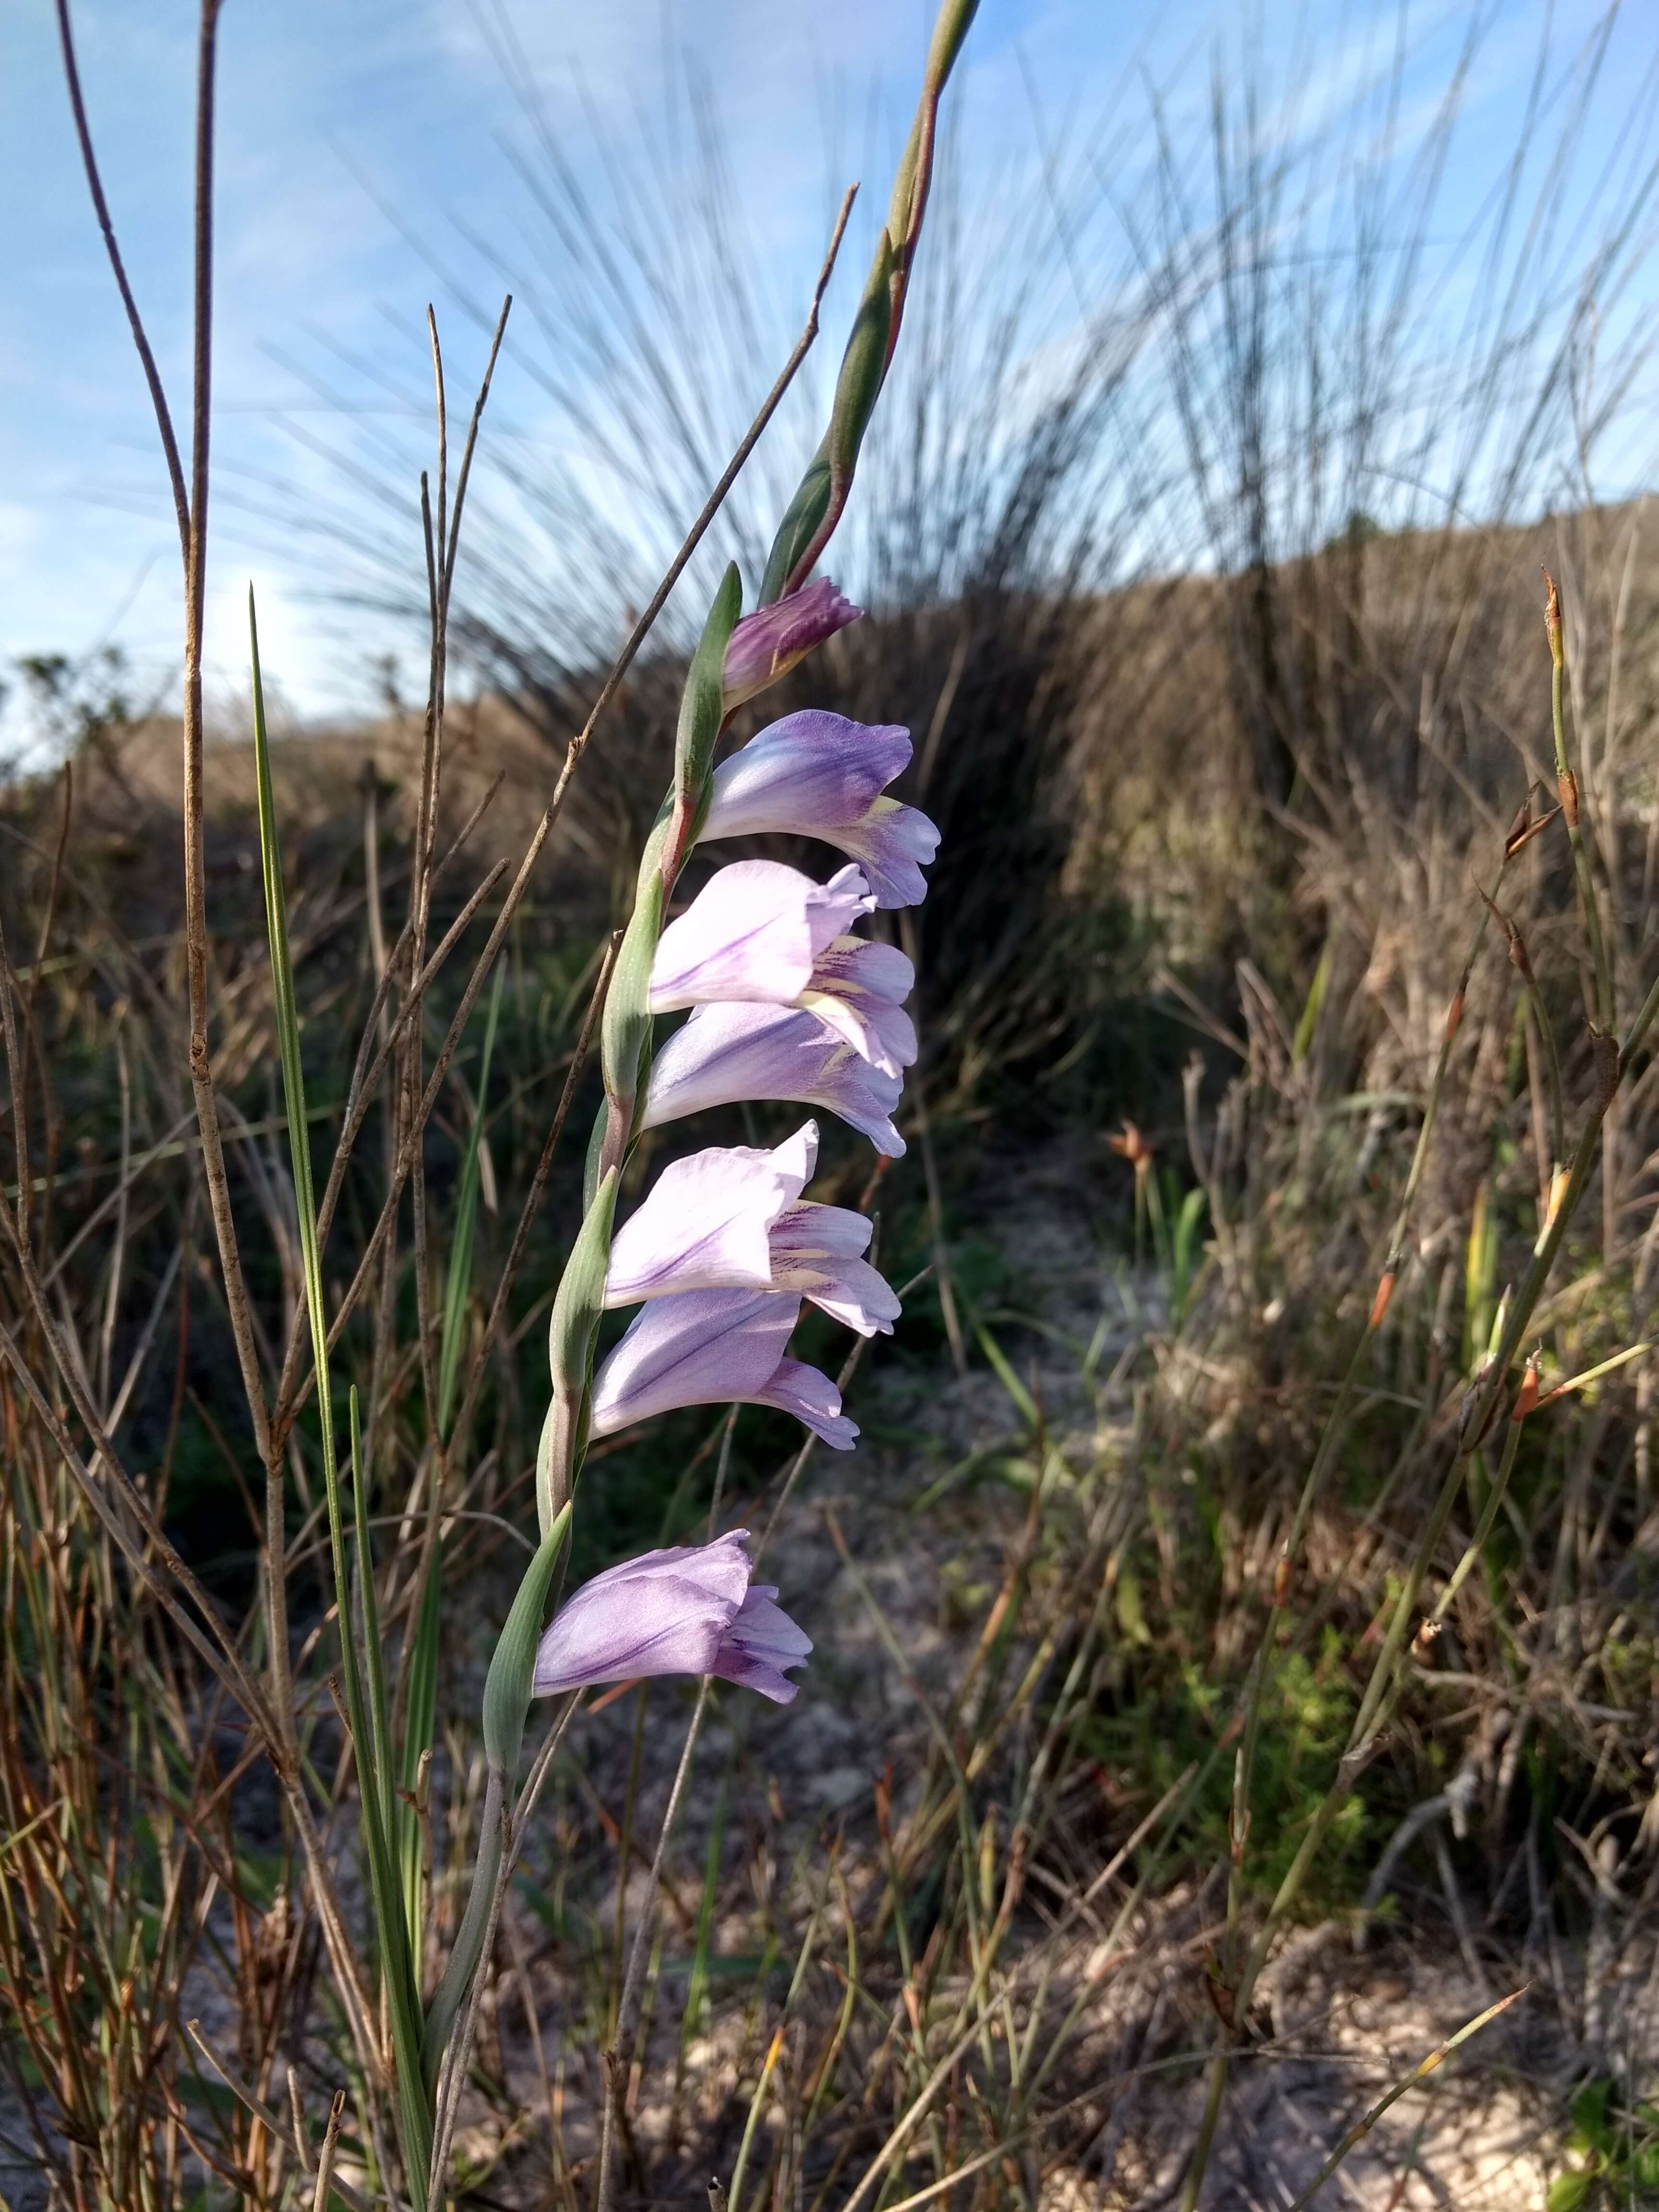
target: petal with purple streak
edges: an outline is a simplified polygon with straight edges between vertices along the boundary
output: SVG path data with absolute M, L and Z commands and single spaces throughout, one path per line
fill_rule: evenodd
M 787 1357 L 781 1361 L 767 1389 L 756 1394 L 753 1401 L 793 1415 L 834 1449 L 852 1449 L 860 1432 L 856 1425 L 842 1413 L 839 1390 L 820 1370 Z
M 799 1292 L 836 1319 L 865 1336 L 890 1332 L 901 1310 L 900 1301 L 882 1276 L 861 1257 L 872 1233 L 869 1218 L 845 1209 L 807 1202 L 786 1207 L 770 1232 L 773 1282 L 778 1289 Z
M 776 1588 L 752 1585 L 747 1532 L 737 1529 L 705 1546 L 666 1548 L 647 1553 L 597 1576 L 570 1598 L 539 1640 L 532 1680 L 534 1693 L 546 1695 L 604 1683 L 678 1674 L 718 1674 L 786 1704 L 796 1692 L 782 1670 L 803 1662 L 811 1644 L 775 1603 Z
M 733 1402 L 769 1405 L 793 1414 L 836 1449 L 849 1449 L 858 1431 L 841 1413 L 838 1391 L 818 1370 L 784 1356 L 784 1347 L 799 1315 L 800 1300 L 796 1294 L 730 1290 L 691 1291 L 658 1298 L 644 1305 L 594 1378 L 591 1404 L 591 1433 L 597 1437 L 611 1434 L 657 1414 L 684 1407 Z
M 866 1060 L 814 1014 L 808 1012 L 736 1004 L 701 1007 L 659 1050 L 652 1067 L 641 1126 L 653 1127 L 717 1105 L 760 1099 L 795 1100 L 836 1113 L 890 1157 L 901 1157 L 906 1148 L 890 1117 L 903 1088 L 900 1078 Z
M 574 1594 L 544 1634 L 538 1650 L 533 1680 L 536 1694 L 549 1694 L 587 1684 L 660 1674 L 709 1672 L 749 1587 L 751 1569 L 743 1537 L 734 1532 L 708 1546 L 671 1548 L 651 1553 L 601 1573 Z
M 603 1437 L 663 1412 L 698 1404 L 758 1401 L 777 1369 L 800 1308 L 797 1297 L 739 1289 L 691 1291 L 659 1298 L 644 1305 L 594 1378 L 590 1432 Z
M 810 982 L 796 1001 L 842 1036 L 862 1056 L 887 1074 L 896 1075 L 917 1058 L 915 1027 L 902 1005 L 915 986 L 915 969 L 903 951 L 884 943 L 842 935 L 816 958 Z
M 817 1125 L 810 1121 L 781 1145 L 772 1150 L 746 1147 L 708 1149 L 665 1167 L 642 1203 L 615 1233 L 604 1301 L 611 1309 L 684 1291 L 720 1288 L 773 1288 L 768 1233 L 781 1212 L 798 1197 L 816 1165 Z
M 909 734 L 900 726 L 863 725 L 823 710 L 811 709 L 782 718 L 716 768 L 701 836 L 705 839 L 777 832 L 811 836 L 836 846 L 861 865 L 878 907 L 918 903 L 927 890 L 919 864 L 933 859 L 939 832 L 924 814 L 881 794 L 912 757 Z
M 849 864 L 823 886 L 781 862 L 751 860 L 717 870 L 689 908 L 661 933 L 652 968 L 650 1004 L 653 1012 L 665 1012 L 712 1001 L 750 1000 L 775 1004 L 792 1004 L 809 985 L 815 963 L 874 902 L 860 870 Z
M 781 1705 L 792 1702 L 799 1686 L 788 1679 L 783 1669 L 803 1663 L 813 1647 L 811 1640 L 775 1602 L 777 1589 L 752 1585 L 724 1637 L 712 1671 L 719 1676 L 752 1689 Z

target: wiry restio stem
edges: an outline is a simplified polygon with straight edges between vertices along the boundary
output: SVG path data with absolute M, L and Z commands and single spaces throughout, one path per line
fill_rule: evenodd
M 1565 668 L 1563 621 L 1559 589 L 1548 570 L 1544 571 L 1547 596 L 1545 623 L 1552 663 L 1552 722 L 1558 787 L 1571 850 L 1577 885 L 1595 979 L 1596 1025 L 1605 1033 L 1611 1032 L 1615 1017 L 1613 981 L 1602 928 L 1601 913 L 1582 823 L 1579 785 L 1569 755 L 1565 732 L 1564 695 Z
M 183 564 L 185 618 L 181 719 L 188 1060 L 201 1143 L 201 1155 L 223 1279 L 226 1305 L 257 1447 L 267 1474 L 265 1581 L 274 1707 L 280 1714 L 289 1711 L 280 1452 L 275 1449 L 231 1205 L 208 1036 L 208 937 L 205 905 L 203 659 L 206 591 L 211 418 L 215 101 L 219 0 L 203 0 L 198 22 L 194 159 L 192 383 L 189 476 L 187 480 L 167 396 L 117 240 L 88 124 L 67 1 L 57 0 L 60 44 L 79 148 L 96 216 L 149 392 L 173 495 Z

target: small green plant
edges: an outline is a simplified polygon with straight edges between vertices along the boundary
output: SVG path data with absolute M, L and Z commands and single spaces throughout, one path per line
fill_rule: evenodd
M 1565 2147 L 1571 2161 L 1552 2180 L 1546 2199 L 1547 2212 L 1581 2212 L 1581 2208 L 1659 2202 L 1659 2106 L 1644 2101 L 1626 2108 L 1620 2100 L 1616 2083 L 1604 2075 L 1588 2083 L 1577 2093 L 1571 2106 L 1572 2126 Z

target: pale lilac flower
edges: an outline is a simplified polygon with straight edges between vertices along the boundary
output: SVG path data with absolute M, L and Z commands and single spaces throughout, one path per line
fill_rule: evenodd
M 816 961 L 875 902 L 860 868 L 849 864 L 823 886 L 782 863 L 759 859 L 718 869 L 685 912 L 669 924 L 659 938 L 651 971 L 649 1009 L 658 1014 L 715 1000 L 791 1005 L 810 987 Z
M 659 1549 L 602 1572 L 574 1592 L 544 1632 L 538 1649 L 532 1682 L 534 1694 L 549 1695 L 595 1685 L 679 1674 L 713 1674 L 751 1688 L 782 1705 L 793 1700 L 799 1686 L 782 1670 L 802 1662 L 812 1649 L 811 1641 L 775 1603 L 776 1587 L 752 1585 L 747 1532 L 739 1529 L 702 1546 Z
M 813 1012 L 742 1004 L 700 1006 L 657 1053 L 651 1071 L 641 1127 L 651 1128 L 720 1104 L 766 1099 L 797 1101 L 836 1113 L 890 1157 L 902 1157 L 905 1146 L 890 1116 L 903 1089 L 901 1076 L 866 1059 Z
M 725 714 L 780 678 L 808 653 L 842 628 L 861 618 L 863 611 L 845 598 L 829 578 L 818 578 L 798 592 L 739 620 L 732 634 L 723 665 L 722 707 Z
M 701 837 L 715 838 L 775 832 L 805 835 L 835 845 L 861 866 L 879 908 L 919 903 L 927 893 L 919 863 L 932 861 L 939 836 L 935 825 L 921 811 L 881 795 L 912 757 L 909 733 L 900 726 L 866 726 L 824 710 L 807 709 L 775 721 L 716 769 Z
M 896 946 L 847 935 L 838 938 L 816 959 L 809 982 L 794 1003 L 818 1017 L 884 1073 L 895 1077 L 915 1060 L 918 1048 L 914 1023 L 901 1004 L 914 988 L 915 969 L 908 957 Z
M 657 1298 L 644 1305 L 594 1378 L 591 1406 L 591 1434 L 601 1437 L 666 1411 L 696 1405 L 736 1402 L 767 1405 L 793 1414 L 834 1449 L 850 1449 L 859 1431 L 842 1412 L 839 1392 L 820 1371 L 786 1356 L 785 1347 L 799 1316 L 800 1299 L 795 1295 L 738 1289 L 690 1291 Z
M 777 1148 L 711 1148 L 667 1165 L 635 1211 L 614 1233 L 604 1302 L 611 1309 L 687 1291 L 722 1288 L 781 1289 L 773 1279 L 769 1233 L 780 1217 L 799 1197 L 815 1168 L 818 1139 L 817 1124 L 810 1121 Z
M 663 932 L 653 964 L 649 1004 L 653 1014 L 714 1002 L 794 1006 L 811 1011 L 884 1073 L 895 1076 L 917 1056 L 915 1028 L 901 1005 L 915 986 L 913 964 L 896 947 L 848 934 L 848 926 L 875 904 L 860 869 L 849 864 L 823 886 L 783 864 L 757 860 L 719 869 L 689 908 Z
M 747 1288 L 801 1294 L 860 1334 L 890 1333 L 901 1306 L 886 1282 L 861 1256 L 870 1243 L 872 1224 L 861 1214 L 799 1199 L 817 1161 L 817 1126 L 810 1121 L 775 1150 L 714 1147 L 669 1165 L 613 1240 L 604 1303 L 610 1309 L 696 1290 Z

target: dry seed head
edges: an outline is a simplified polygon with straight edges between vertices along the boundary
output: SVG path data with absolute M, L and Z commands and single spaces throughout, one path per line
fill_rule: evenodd
M 1106 1141 L 1109 1148 L 1130 1162 L 1138 1173 L 1151 1164 L 1153 1156 L 1152 1148 L 1146 1141 L 1135 1123 L 1126 1119 L 1121 1135 L 1107 1133 Z
M 1543 791 L 1541 784 L 1530 787 L 1505 838 L 1504 849 L 1505 859 L 1512 859 L 1546 829 L 1561 810 L 1558 805 L 1534 812 L 1534 801 Z
M 1544 617 L 1553 665 L 1558 668 L 1564 665 L 1564 655 L 1561 608 L 1559 590 L 1554 579 L 1547 568 L 1542 571 L 1547 590 L 1547 599 Z
M 1534 978 L 1526 945 L 1518 927 L 1510 917 L 1477 884 L 1477 887 L 1483 903 L 1504 932 L 1510 960 L 1514 967 L 1530 982 Z

